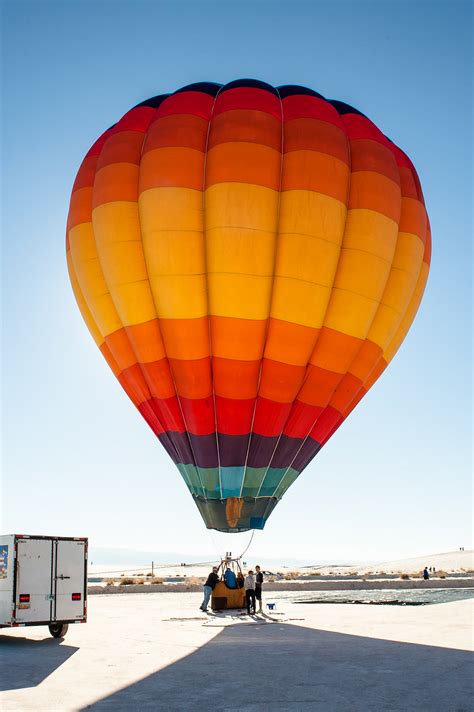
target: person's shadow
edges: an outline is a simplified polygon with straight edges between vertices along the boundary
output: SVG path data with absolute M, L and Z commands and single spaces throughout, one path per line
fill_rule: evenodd
M 230 625 L 197 651 L 85 708 L 95 712 L 141 710 L 176 712 L 194 709 L 248 712 L 412 712 L 469 712 L 473 711 L 472 660 L 470 653 L 460 650 L 405 643 L 310 629 L 289 624 L 276 623 L 269 625 Z
M 20 637 L 3 635 L 0 634 L 0 691 L 13 690 L 38 686 L 47 677 L 58 668 L 76 652 L 79 648 L 64 644 L 61 640 L 50 637 L 41 640 L 37 640 Z

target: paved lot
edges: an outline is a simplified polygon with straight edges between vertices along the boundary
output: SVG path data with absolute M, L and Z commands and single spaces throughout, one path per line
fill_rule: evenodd
M 224 711 L 299 710 L 317 712 L 470 712 L 474 711 L 472 680 L 472 601 L 466 601 L 413 608 L 353 605 L 294 605 L 287 599 L 278 601 L 276 620 L 231 616 L 206 616 L 199 613 L 200 594 L 169 593 L 96 596 L 89 599 L 89 624 L 72 626 L 63 642 L 52 639 L 45 627 L 0 631 L 0 708 L 4 711 L 101 711 L 217 709 Z

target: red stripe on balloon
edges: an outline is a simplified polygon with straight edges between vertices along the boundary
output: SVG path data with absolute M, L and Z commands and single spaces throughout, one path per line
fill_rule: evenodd
M 310 405 L 299 400 L 295 400 L 292 406 L 292 411 L 284 428 L 283 433 L 289 437 L 300 438 L 305 438 L 312 429 L 316 421 L 324 409 L 320 406 Z
M 282 100 L 283 112 L 283 118 L 285 122 L 299 118 L 310 118 L 319 119 L 335 125 L 344 130 L 344 126 L 341 117 L 335 108 L 328 102 L 317 97 L 304 95 L 292 95 Z
M 251 428 L 255 399 L 245 399 L 239 400 L 216 396 L 217 432 L 230 435 L 243 435 L 248 434 Z
M 207 120 L 209 119 L 214 101 L 213 97 L 207 94 L 200 92 L 191 91 L 187 92 L 182 92 L 172 95 L 163 101 L 157 110 L 156 115 L 158 117 L 166 116 L 176 114 L 193 114 Z
M 252 431 L 258 434 L 270 437 L 280 435 L 291 410 L 292 403 L 284 403 L 278 402 L 264 398 L 258 396 L 254 421 Z
M 278 97 L 270 92 L 265 90 L 247 87 L 240 87 L 224 91 L 217 96 L 216 102 L 213 114 L 215 116 L 226 111 L 240 109 L 265 111 L 281 121 L 281 103 Z

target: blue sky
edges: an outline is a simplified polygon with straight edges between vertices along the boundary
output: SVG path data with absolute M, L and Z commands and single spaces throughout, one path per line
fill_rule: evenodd
M 70 190 L 81 159 L 97 136 L 137 102 L 199 80 L 225 82 L 248 75 L 275 84 L 299 83 L 358 107 L 409 154 L 419 172 L 432 225 L 434 258 L 427 290 L 415 324 L 390 368 L 289 491 L 254 544 L 254 554 L 322 559 L 382 559 L 469 547 L 471 532 L 471 238 L 472 160 L 470 72 L 471 5 L 467 2 L 200 2 L 37 2 L 3 2 L 3 281 L 3 459 L 1 531 L 88 535 L 95 545 L 213 554 L 213 544 L 179 475 L 109 371 L 81 319 L 68 282 L 64 250 L 64 235 Z M 232 544 L 213 534 L 218 547 L 242 548 L 247 535 L 236 535 Z

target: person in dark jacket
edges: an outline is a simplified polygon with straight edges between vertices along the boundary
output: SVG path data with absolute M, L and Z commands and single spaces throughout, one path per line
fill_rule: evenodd
M 429 568 L 425 567 L 423 573 L 423 578 L 424 580 L 428 580 L 429 578 L 429 574 L 428 569 Z
M 204 596 L 203 601 L 199 609 L 207 613 L 207 609 L 212 592 L 218 582 L 219 583 L 218 568 L 214 566 L 212 571 L 209 575 L 203 587 Z
M 256 565 L 256 574 L 255 581 L 256 579 L 255 588 L 255 597 L 258 602 L 259 606 L 258 612 L 262 614 L 262 593 L 263 575 L 261 571 L 260 566 Z

